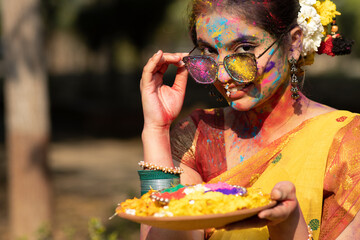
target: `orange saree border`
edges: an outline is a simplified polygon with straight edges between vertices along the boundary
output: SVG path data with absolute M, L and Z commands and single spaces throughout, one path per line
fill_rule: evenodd
M 336 238 L 348 225 L 353 219 L 360 209 L 360 116 L 356 116 L 352 121 L 338 132 L 336 136 L 329 152 L 327 171 L 324 181 L 324 187 L 332 191 L 332 195 L 325 200 L 323 210 L 323 223 L 321 227 L 320 239 L 327 239 L 331 240 Z

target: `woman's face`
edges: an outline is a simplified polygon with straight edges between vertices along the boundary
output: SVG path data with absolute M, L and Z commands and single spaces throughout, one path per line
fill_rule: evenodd
M 212 13 L 212 14 L 201 15 L 197 20 L 196 25 L 197 41 L 199 47 L 203 54 L 212 56 L 216 62 L 222 62 L 225 56 L 235 53 L 253 53 L 257 57 L 267 49 L 273 42 L 277 40 L 264 30 L 251 23 L 246 22 L 244 18 L 237 17 L 227 14 Z M 224 96 L 234 109 L 242 111 L 246 111 L 260 105 L 265 102 L 270 100 L 277 94 L 279 87 L 287 85 L 287 81 L 289 73 L 287 58 L 279 44 L 275 43 L 265 54 L 256 60 L 258 70 L 256 80 L 249 84 L 239 83 L 232 79 L 221 64 L 218 71 L 218 79 L 214 84 L 218 91 Z M 231 94 L 226 94 L 226 87 Z

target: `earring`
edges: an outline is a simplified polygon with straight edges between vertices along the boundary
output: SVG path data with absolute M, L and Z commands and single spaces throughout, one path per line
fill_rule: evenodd
M 299 84 L 296 73 L 297 73 L 298 70 L 296 66 L 297 60 L 292 57 L 289 61 L 289 62 L 291 65 L 291 90 L 292 94 L 291 97 L 295 100 L 299 99 L 300 95 L 299 96 L 299 91 L 298 84 Z

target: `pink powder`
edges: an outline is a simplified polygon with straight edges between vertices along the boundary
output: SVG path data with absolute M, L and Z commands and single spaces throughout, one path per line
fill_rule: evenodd
M 212 191 L 219 189 L 230 189 L 234 188 L 234 187 L 226 183 L 224 183 L 220 182 L 222 183 L 209 184 L 205 184 L 205 187 L 210 189 Z

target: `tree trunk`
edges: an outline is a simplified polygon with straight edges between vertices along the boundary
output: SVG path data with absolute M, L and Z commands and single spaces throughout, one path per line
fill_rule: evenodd
M 13 240 L 23 236 L 30 240 L 38 239 L 40 230 L 44 231 L 44 227 L 51 227 L 51 188 L 47 160 L 47 149 L 49 138 L 49 123 L 47 81 L 44 57 L 42 27 L 40 13 L 40 0 L 2 0 L 3 43 L 5 60 L 5 81 L 4 85 L 6 124 L 6 153 L 8 164 L 9 202 L 10 234 Z

